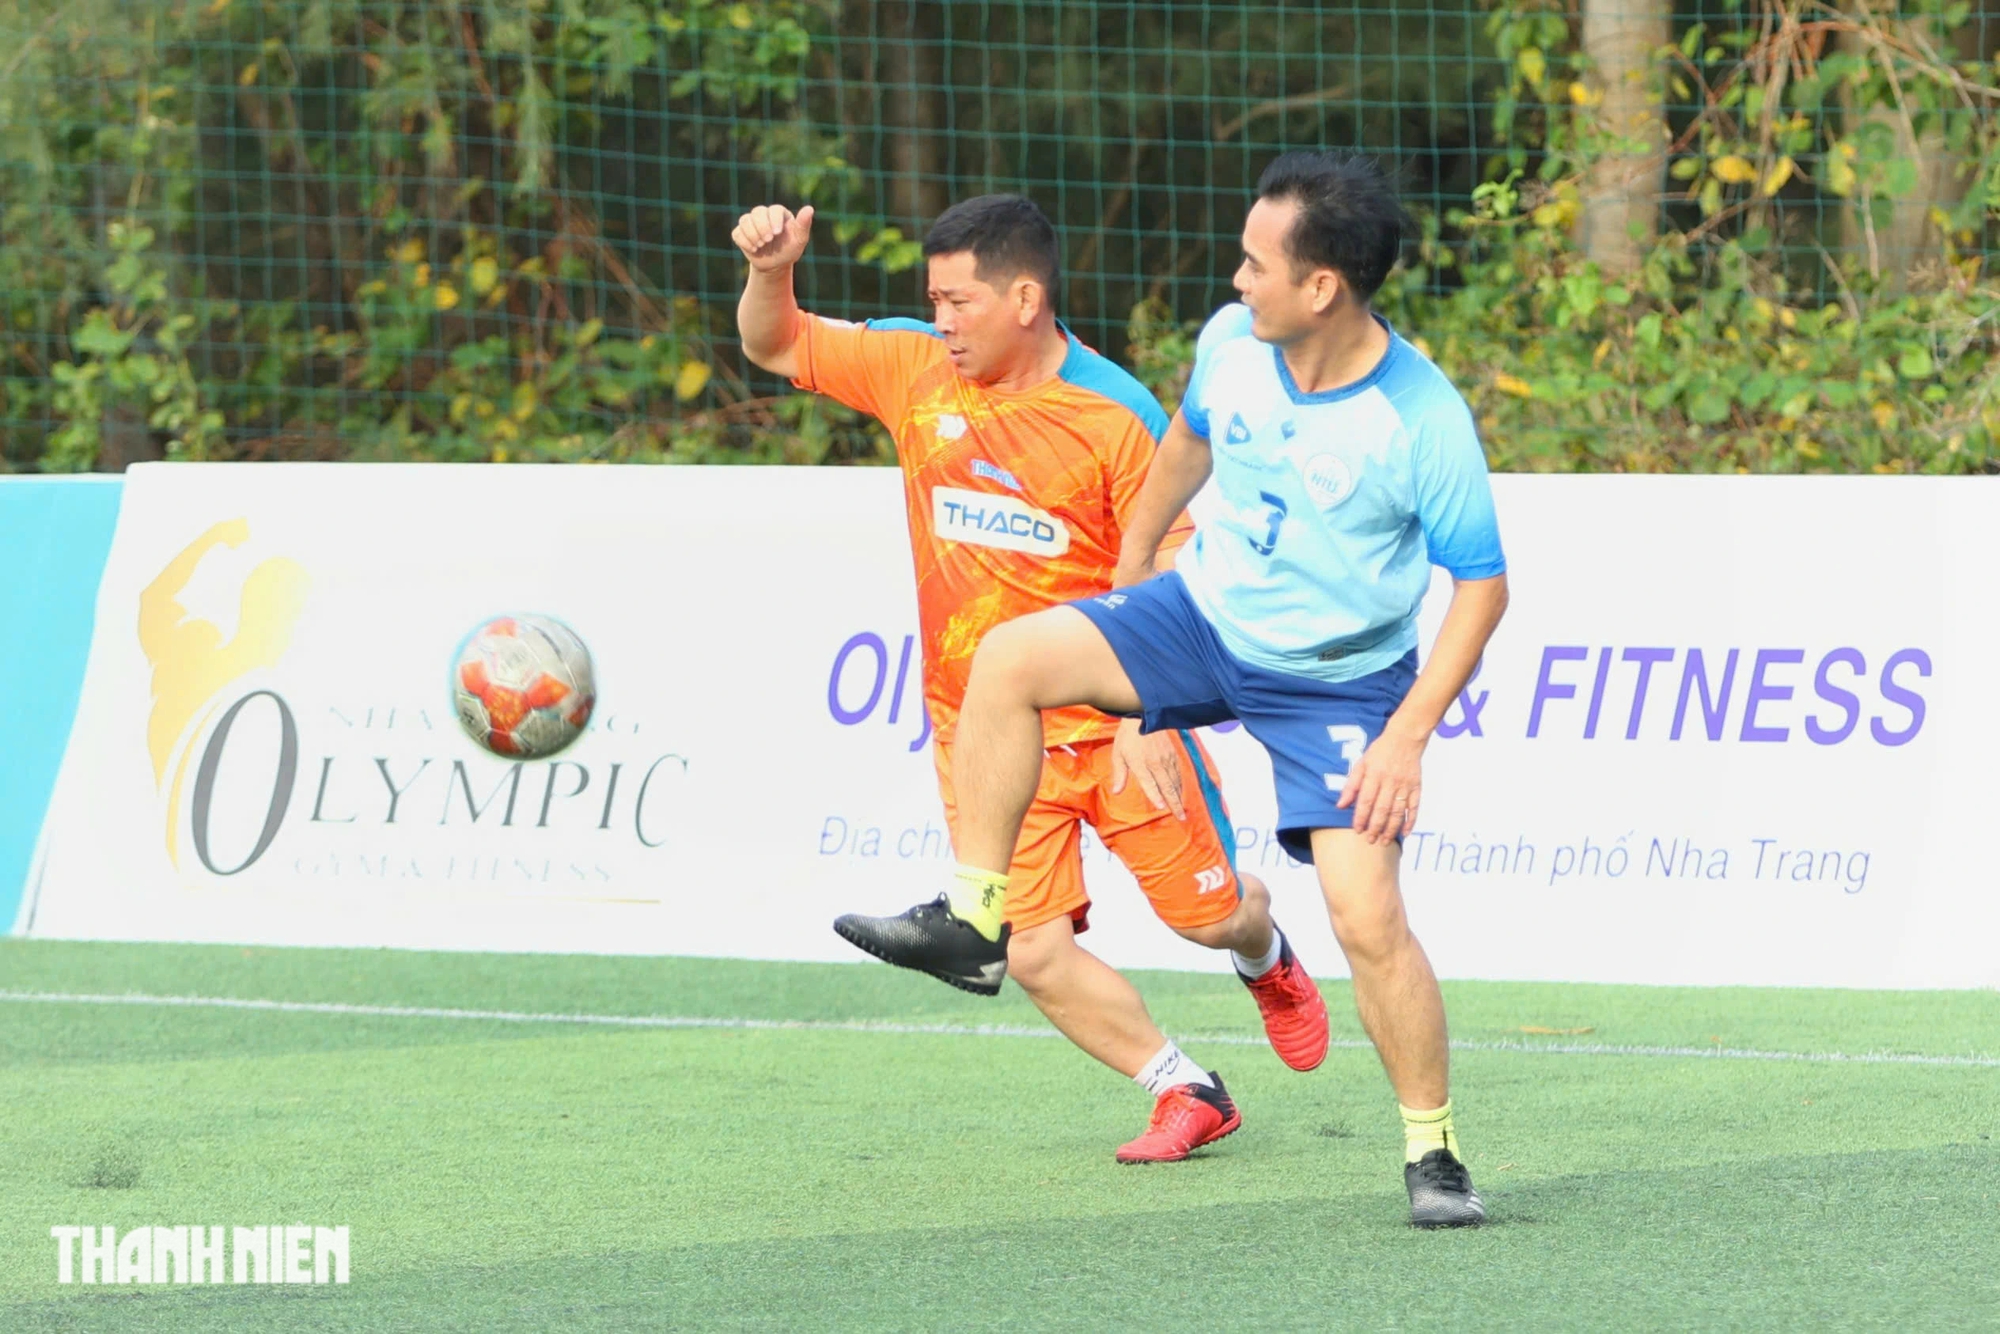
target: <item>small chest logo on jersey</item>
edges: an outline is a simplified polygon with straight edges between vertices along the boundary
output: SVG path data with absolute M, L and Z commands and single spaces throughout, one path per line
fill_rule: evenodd
M 956 440 L 963 436 L 969 427 L 965 418 L 956 414 L 941 414 L 936 423 L 936 432 L 939 439 L 945 441 Z
M 1349 497 L 1354 489 L 1353 475 L 1348 465 L 1336 455 L 1323 452 L 1308 459 L 1301 470 L 1304 483 L 1313 500 L 1323 508 L 1333 508 Z
M 1225 433 L 1225 443 L 1232 445 L 1244 445 L 1251 441 L 1251 433 L 1240 414 L 1233 414 Z
M 973 459 L 970 465 L 970 470 L 975 476 L 998 482 L 1012 490 L 1020 491 L 1024 489 L 1019 480 L 1010 472 L 982 459 Z
M 1021 552 L 1044 557 L 1060 556 L 1069 550 L 1070 533 L 1061 520 L 1014 497 L 941 486 L 932 488 L 934 530 L 940 539 Z
M 1282 437 L 1288 441 L 1296 435 L 1297 429 L 1295 421 L 1288 419 L 1281 424 L 1280 429 Z

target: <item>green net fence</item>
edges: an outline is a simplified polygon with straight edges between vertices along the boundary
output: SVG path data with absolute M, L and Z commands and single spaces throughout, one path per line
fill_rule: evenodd
M 1229 297 L 1237 232 L 1261 166 L 1288 146 L 1362 147 L 1393 166 L 1426 230 L 1381 303 L 1468 389 L 1502 466 L 1983 469 L 1996 429 L 1988 255 L 1999 194 L 1994 53 L 2000 18 L 1962 3 L 1826 6 L 1798 0 L 1459 0 L 1459 4 L 860 0 L 68 0 L 0 0 L 0 456 L 9 469 L 113 468 L 154 457 L 881 461 L 886 445 L 867 425 L 753 372 L 733 344 L 732 309 L 742 270 L 727 235 L 740 210 L 762 201 L 815 202 L 822 220 L 800 282 L 803 302 L 830 315 L 923 314 L 917 239 L 950 200 L 993 189 L 1026 191 L 1055 217 L 1066 247 L 1065 317 L 1172 401 L 1198 319 Z

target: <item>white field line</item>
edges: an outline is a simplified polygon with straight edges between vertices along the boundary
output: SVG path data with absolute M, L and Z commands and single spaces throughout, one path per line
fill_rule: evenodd
M 847 1032 L 881 1034 L 1053 1039 L 1062 1036 L 1051 1028 L 1000 1025 L 928 1024 L 887 1021 L 779 1020 L 734 1017 L 617 1015 L 531 1012 L 272 1000 L 252 998 L 0 991 L 0 1002 L 217 1009 L 348 1016 L 524 1024 L 573 1025 L 652 1029 L 695 1029 Z M 1805 1063 L 2000 1068 L 2000 1057 L 1977 1055 L 1952 1056 L 1885 1052 L 1791 1052 L 1709 1046 L 1657 1046 L 1575 1042 L 1537 1043 L 1507 1040 L 1454 1040 L 1450 1045 L 1457 1051 L 1594 1056 L 1724 1059 Z M 1264 1046 L 1266 1039 L 1239 1034 L 1190 1034 L 1186 1041 L 1235 1046 Z M 1330 1044 L 1339 1049 L 1368 1050 L 1369 1042 L 1338 1038 Z

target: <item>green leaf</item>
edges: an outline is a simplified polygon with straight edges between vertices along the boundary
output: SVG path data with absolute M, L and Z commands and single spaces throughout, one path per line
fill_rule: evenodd
M 1731 404 L 1728 393 L 1711 387 L 1696 394 L 1688 406 L 1688 415 L 1695 422 L 1705 425 L 1712 425 L 1725 420 L 1730 416 Z
M 1935 370 L 1933 359 L 1929 351 L 1920 347 L 1905 350 L 1898 360 L 1897 371 L 1903 378 L 1911 380 L 1925 379 L 1931 376 Z
M 136 331 L 120 330 L 104 311 L 93 311 L 86 318 L 84 326 L 74 338 L 74 345 L 78 351 L 90 356 L 108 359 L 120 356 L 130 347 L 136 337 Z

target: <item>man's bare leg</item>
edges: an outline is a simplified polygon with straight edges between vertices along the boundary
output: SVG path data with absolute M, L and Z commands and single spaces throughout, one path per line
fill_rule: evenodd
M 959 864 L 943 897 L 890 918 L 848 914 L 835 920 L 835 931 L 860 948 L 898 966 L 915 969 L 977 994 L 996 995 L 1008 966 L 1007 929 L 1003 923 L 1007 875 L 1023 821 L 1039 785 L 1045 755 L 1040 710 L 1082 703 L 1119 714 L 1138 711 L 1138 696 L 1106 640 L 1083 614 L 1066 605 L 1007 622 L 989 632 L 977 650 L 952 749 L 952 781 L 958 799 L 953 841 Z
M 1008 957 L 1010 972 L 1050 1022 L 1082 1050 L 1140 1084 L 1155 1097 L 1154 1113 L 1147 1132 L 1118 1149 L 1119 1162 L 1155 1163 L 1181 1161 L 1196 1149 L 1232 1133 L 1241 1123 L 1240 1115 L 1217 1077 L 1191 1058 L 1157 1029 L 1136 989 L 1122 976 L 1077 943 L 1071 919 L 1066 916 L 1010 935 Z
M 1424 951 L 1408 925 L 1398 880 L 1401 845 L 1393 841 L 1372 846 L 1347 829 L 1318 829 L 1311 834 L 1314 860 L 1334 931 L 1349 962 L 1359 1019 L 1375 1046 L 1399 1103 L 1408 1108 L 1429 1109 L 1445 1106 L 1449 1097 L 1449 1050 L 1445 1015 L 1440 988 Z
M 1393 839 L 1372 845 L 1348 829 L 1318 829 L 1311 833 L 1313 856 L 1335 933 L 1350 963 L 1359 1018 L 1374 1044 L 1399 1103 L 1406 1136 L 1405 1183 L 1409 1193 L 1412 1225 L 1423 1228 L 1472 1226 L 1485 1222 L 1487 1213 L 1460 1156 L 1449 1095 L 1449 1047 L 1442 995 L 1427 957 L 1409 927 L 1398 881 L 1401 845 Z
M 1313 855 L 1334 930 L 1351 966 L 1358 1014 L 1378 1053 L 1399 1103 L 1406 1136 L 1405 1180 L 1410 1196 L 1412 1225 L 1426 1228 L 1476 1225 L 1486 1220 L 1486 1211 L 1460 1157 L 1449 1096 L 1449 1045 L 1441 992 L 1427 957 L 1409 928 L 1398 881 L 1401 847 L 1394 839 L 1371 845 L 1348 829 L 1313 830 Z
M 1152 1019 L 1140 994 L 1129 981 L 1077 942 L 1071 919 L 1066 916 L 1010 935 L 1008 950 L 1009 973 L 1051 1023 L 1080 1049 L 1127 1078 L 1135 1078 L 1168 1042 Z
M 1084 703 L 1115 714 L 1133 714 L 1141 708 L 1137 693 L 1107 641 L 1083 613 L 1065 605 L 1002 624 L 989 632 L 977 651 L 957 725 L 952 756 L 958 811 L 954 832 L 955 852 L 963 865 L 1003 875 L 1009 867 L 1022 822 L 1038 787 L 1044 754 L 1040 710 Z

